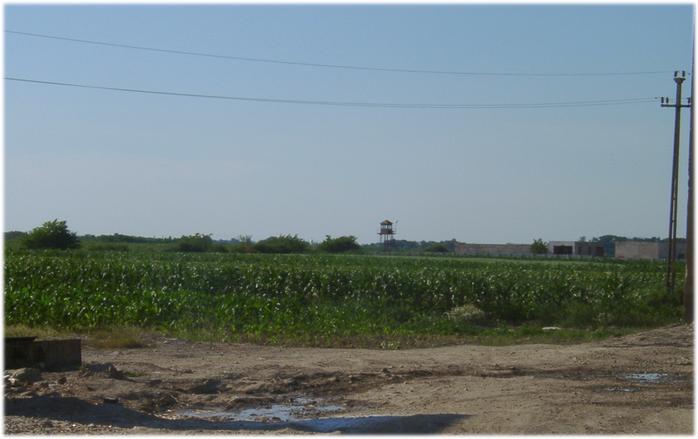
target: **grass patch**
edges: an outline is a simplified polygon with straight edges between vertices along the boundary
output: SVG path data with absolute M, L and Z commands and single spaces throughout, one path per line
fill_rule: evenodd
M 148 347 L 148 344 L 145 339 L 143 330 L 131 327 L 116 327 L 112 328 L 106 328 L 90 331 L 87 335 L 86 345 L 98 349 L 127 349 Z
M 73 332 L 69 332 L 49 327 L 32 327 L 21 324 L 15 324 L 13 325 L 6 325 L 4 328 L 4 333 L 5 337 L 26 337 L 33 336 L 39 339 L 45 339 L 69 337 L 74 337 L 77 335 Z
M 6 337 L 22 337 L 33 336 L 39 339 L 72 338 L 81 338 L 85 345 L 98 349 L 118 349 L 139 348 L 148 347 L 147 339 L 153 335 L 150 331 L 146 332 L 140 328 L 117 326 L 109 328 L 103 328 L 95 330 L 83 330 L 69 331 L 48 326 L 38 326 L 32 327 L 20 324 L 6 325 L 4 329 L 4 333 Z
M 170 332 L 166 335 L 186 340 L 204 342 L 223 342 L 294 347 L 344 348 L 355 348 L 393 350 L 426 348 L 470 344 L 468 345 L 502 346 L 525 344 L 572 344 L 588 342 L 626 335 L 651 328 L 637 328 L 615 327 L 591 329 L 577 328 L 562 328 L 558 330 L 543 331 L 543 326 L 524 325 L 524 326 L 471 327 L 468 334 L 457 335 L 443 334 L 391 333 L 380 335 L 359 334 L 355 335 L 322 335 L 302 333 L 294 334 L 238 334 L 217 330 L 198 330 Z
M 234 333 L 216 328 L 172 331 L 146 330 L 138 328 L 121 326 L 87 331 L 79 335 L 65 332 L 49 327 L 32 328 L 22 325 L 12 325 L 5 328 L 5 336 L 35 336 L 39 338 L 51 338 L 71 336 L 83 338 L 85 344 L 96 349 L 128 349 L 149 347 L 159 337 L 173 337 L 194 342 L 217 342 L 238 343 L 292 347 L 341 348 L 357 348 L 387 350 L 396 350 L 426 348 L 459 345 L 505 346 L 524 344 L 572 344 L 588 342 L 635 333 L 649 328 L 612 327 L 592 329 L 576 328 L 562 328 L 558 330 L 543 331 L 543 326 L 529 325 L 516 326 L 471 326 L 466 334 L 452 335 L 448 334 L 388 333 L 377 335 L 360 334 L 352 335 L 321 335 L 304 333 L 288 334 L 266 334 Z

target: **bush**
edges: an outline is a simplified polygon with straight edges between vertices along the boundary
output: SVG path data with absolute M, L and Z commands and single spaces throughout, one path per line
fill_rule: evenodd
M 4 233 L 5 242 L 16 240 L 20 240 L 24 239 L 27 235 L 27 233 L 26 232 L 16 231 L 10 231 Z
M 435 243 L 425 248 L 426 253 L 427 252 L 444 253 L 448 253 L 449 249 L 447 245 L 443 243 Z
M 302 253 L 308 250 L 309 246 L 308 242 L 307 242 L 295 235 L 281 235 L 273 237 L 274 236 L 258 242 L 253 246 L 255 250 L 262 253 Z
M 67 228 L 66 221 L 60 221 L 56 219 L 55 220 L 46 222 L 42 225 L 34 229 L 25 236 L 22 241 L 23 245 L 30 249 L 61 249 L 78 248 L 80 244 L 76 234 L 72 232 Z
M 242 242 L 230 246 L 229 251 L 233 253 L 248 253 L 246 254 L 254 253 L 256 252 L 254 244 L 246 242 Z
M 325 240 L 319 246 L 319 250 L 332 253 L 348 252 L 347 251 L 359 250 L 362 247 L 356 242 L 357 238 L 354 236 L 342 236 L 334 239 L 329 235 L 327 235 Z
M 234 253 L 255 253 L 255 248 L 252 239 L 252 235 L 239 235 L 237 239 L 235 239 L 237 243 L 232 245 L 229 250 Z
M 210 250 L 213 244 L 212 239 L 210 235 L 205 235 L 197 233 L 189 236 L 182 236 L 179 240 L 176 247 L 176 251 L 187 252 L 205 252 Z
M 211 252 L 220 253 L 227 253 L 228 251 L 227 247 L 225 245 L 221 244 L 214 244 L 210 249 Z

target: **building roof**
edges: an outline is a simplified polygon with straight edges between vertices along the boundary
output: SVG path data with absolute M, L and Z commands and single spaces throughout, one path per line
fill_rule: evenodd
M 384 225 L 390 225 L 394 224 L 390 221 L 386 219 L 386 220 L 383 221 L 379 224 Z

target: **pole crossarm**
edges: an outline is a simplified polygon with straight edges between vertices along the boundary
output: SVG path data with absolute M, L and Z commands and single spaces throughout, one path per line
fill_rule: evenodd
M 677 103 L 671 103 L 671 102 L 670 98 L 666 97 L 661 97 L 660 100 L 660 106 L 662 107 L 666 107 L 675 108 L 677 107 Z M 687 97 L 689 98 L 686 98 L 687 103 L 678 105 L 681 108 L 691 108 L 692 97 Z
M 678 105 L 672 104 L 662 104 L 659 106 L 663 107 L 667 107 L 676 108 L 677 106 Z M 680 108 L 690 108 L 691 106 L 690 102 L 689 104 L 683 104 L 679 105 Z

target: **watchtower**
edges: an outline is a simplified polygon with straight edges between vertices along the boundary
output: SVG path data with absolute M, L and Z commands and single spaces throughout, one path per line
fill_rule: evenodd
M 391 221 L 386 219 L 380 223 L 380 229 L 379 233 L 380 242 L 383 244 L 384 250 L 388 250 L 394 246 L 395 242 L 394 237 L 396 232 Z

